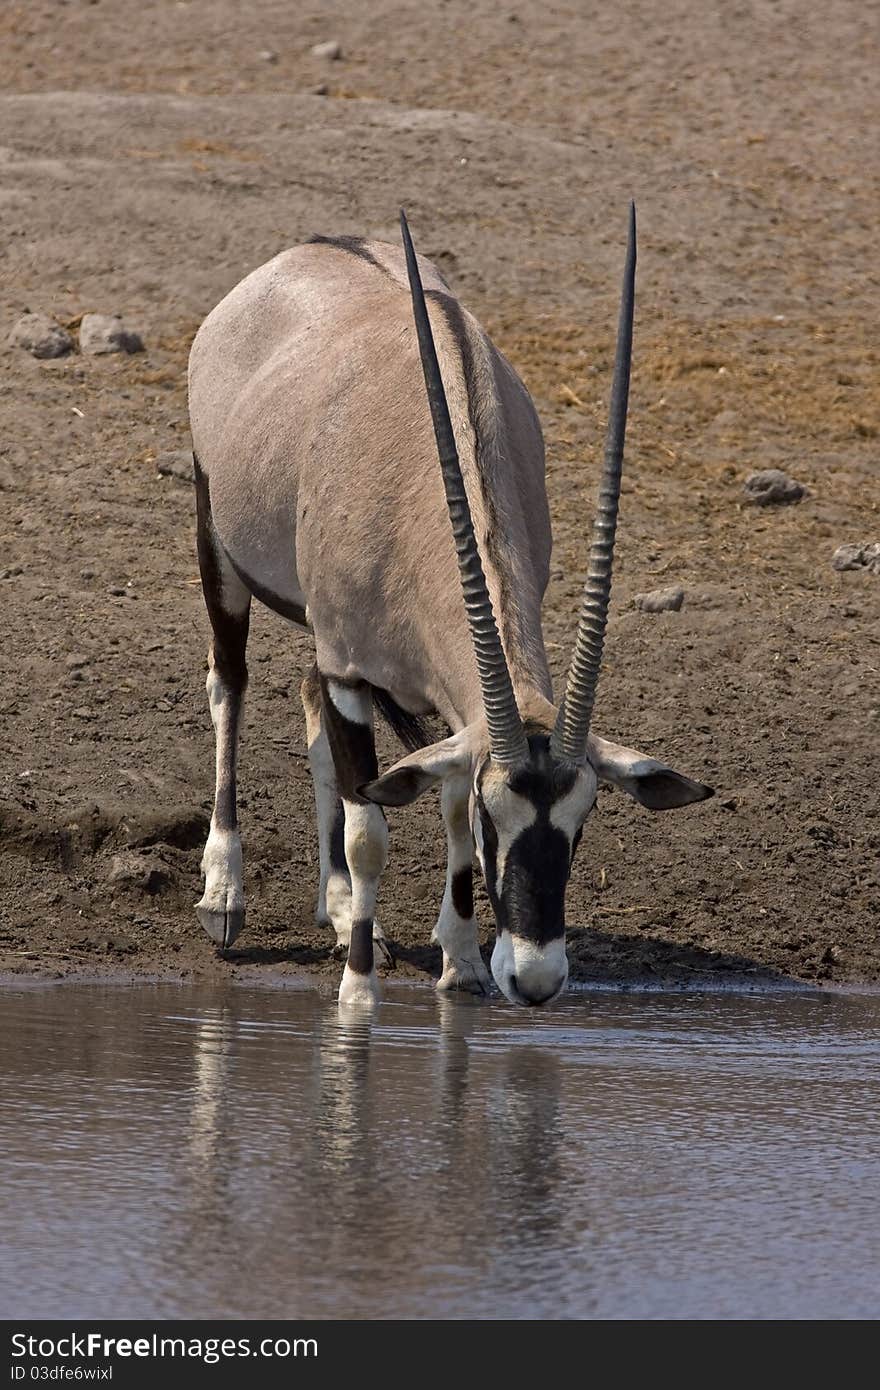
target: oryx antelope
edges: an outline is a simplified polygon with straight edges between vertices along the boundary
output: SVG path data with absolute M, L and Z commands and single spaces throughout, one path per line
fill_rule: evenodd
M 346 1003 L 379 997 L 373 954 L 386 950 L 374 911 L 387 851 L 385 807 L 405 805 L 439 782 L 448 849 L 446 885 L 434 936 L 444 951 L 440 988 L 486 989 L 489 980 L 479 951 L 471 885 L 475 849 L 497 925 L 491 973 L 507 999 L 532 1006 L 554 999 L 567 981 L 564 903 L 572 859 L 602 778 L 656 811 L 708 798 L 712 790 L 644 755 L 595 736 L 590 726 L 608 607 L 629 385 L 635 268 L 635 217 L 632 209 L 606 452 L 588 573 L 571 667 L 561 704 L 555 706 L 540 620 L 551 549 L 542 434 L 531 399 L 515 372 L 429 261 L 417 259 L 402 216 L 404 248 L 349 237 L 318 238 L 280 254 L 247 277 L 208 316 L 195 338 L 188 373 L 196 471 L 199 562 L 213 634 L 207 688 L 216 737 L 216 798 L 202 865 L 206 885 L 197 913 L 212 940 L 229 947 L 245 923 L 241 847 L 236 811 L 236 755 L 247 672 L 245 658 L 251 597 L 314 633 L 317 662 L 302 687 L 317 811 L 320 859 L 319 920 L 331 925 L 347 955 L 339 996 Z M 384 713 L 410 753 L 379 777 L 373 735 L 374 703 Z M 418 717 L 436 712 L 452 735 L 425 747 Z

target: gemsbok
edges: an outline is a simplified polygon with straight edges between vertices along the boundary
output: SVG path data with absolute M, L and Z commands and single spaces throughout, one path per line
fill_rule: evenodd
M 448 851 L 445 891 L 433 937 L 443 949 L 442 989 L 488 990 L 474 913 L 472 870 L 475 849 L 496 922 L 491 974 L 508 1000 L 534 1006 L 554 999 L 566 984 L 565 897 L 572 861 L 601 778 L 655 811 L 711 797 L 712 789 L 590 731 L 607 615 L 629 389 L 635 272 L 635 211 L 631 210 L 608 433 L 591 553 L 571 665 L 561 703 L 555 705 L 540 619 L 552 548 L 542 433 L 531 398 L 513 369 L 431 263 L 417 257 L 402 213 L 403 248 L 353 237 L 314 237 L 253 271 L 208 315 L 194 340 L 189 369 L 200 572 L 213 634 L 207 688 L 216 739 L 216 794 L 202 865 L 206 888 L 196 911 L 211 940 L 228 948 L 244 925 L 242 854 L 236 807 L 237 746 L 247 674 L 245 656 L 252 596 L 315 636 L 316 663 L 301 686 L 317 812 L 320 871 L 318 920 L 333 927 L 346 956 L 339 1001 L 372 1003 L 380 994 L 373 956 L 389 952 L 374 912 L 389 839 L 383 807 L 403 806 L 439 782 Z M 409 753 L 380 777 L 373 736 L 374 705 L 385 715 Z M 451 735 L 428 746 L 421 719 L 439 714 Z

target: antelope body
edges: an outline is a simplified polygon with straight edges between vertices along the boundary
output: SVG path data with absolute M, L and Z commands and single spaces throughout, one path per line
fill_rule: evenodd
M 565 985 L 564 900 L 573 854 L 602 776 L 657 810 L 706 798 L 712 791 L 641 754 L 598 739 L 589 725 L 607 607 L 628 385 L 635 247 L 632 226 L 602 499 L 572 669 L 561 708 L 555 707 L 539 616 L 552 549 L 540 425 L 525 386 L 429 262 L 417 260 L 403 219 L 405 252 L 384 243 L 321 238 L 283 253 L 247 277 L 208 316 L 195 338 L 190 361 L 190 409 L 196 467 L 199 561 L 213 635 L 207 686 L 218 746 L 215 808 L 203 862 L 206 885 L 198 916 L 215 943 L 230 946 L 244 924 L 241 845 L 236 814 L 235 771 L 251 596 L 314 633 L 316 661 L 302 688 L 316 801 L 321 868 L 318 913 L 347 954 L 339 1000 L 372 1002 L 379 995 L 374 958 L 389 951 L 375 917 L 376 891 L 388 855 L 384 805 L 403 805 L 439 782 L 448 849 L 446 887 L 434 936 L 444 949 L 440 988 L 487 989 L 473 912 L 472 865 L 475 848 L 497 924 L 491 972 L 507 998 L 532 1005 L 554 998 Z M 376 702 L 412 751 L 380 778 L 372 731 Z M 451 737 L 423 748 L 418 717 L 435 712 L 447 722 Z

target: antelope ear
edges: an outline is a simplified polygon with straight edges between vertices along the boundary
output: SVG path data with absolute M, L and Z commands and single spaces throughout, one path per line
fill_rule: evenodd
M 684 776 L 660 762 L 641 753 L 590 735 L 587 750 L 588 760 L 600 778 L 618 786 L 647 808 L 656 811 L 677 808 L 707 799 L 714 795 L 714 789 Z
M 451 775 L 460 774 L 468 768 L 472 757 L 469 730 L 465 729 L 450 738 L 426 747 L 406 756 L 380 777 L 357 788 L 358 794 L 370 802 L 385 806 L 403 806 L 411 803 L 430 787 Z

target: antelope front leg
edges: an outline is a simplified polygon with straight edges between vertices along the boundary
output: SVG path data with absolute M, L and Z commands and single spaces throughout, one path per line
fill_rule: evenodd
M 347 954 L 351 935 L 351 879 L 344 847 L 344 809 L 339 793 L 335 768 L 324 724 L 321 685 L 318 669 L 314 666 L 302 683 L 301 694 L 306 721 L 308 753 L 315 797 L 320 869 L 320 877 L 316 921 L 319 926 L 331 925 L 335 931 L 337 947 Z
M 381 996 L 374 958 L 374 943 L 382 949 L 385 944 L 374 918 L 379 881 L 387 860 L 388 831 L 383 810 L 360 797 L 355 789 L 376 778 L 378 771 L 373 732 L 371 691 L 365 684 L 352 687 L 321 676 L 322 705 L 326 731 L 344 809 L 344 854 L 351 881 L 351 923 L 347 959 L 339 992 L 340 1004 L 374 1004 Z
M 473 886 L 473 855 L 468 817 L 469 782 L 467 778 L 452 777 L 444 781 L 441 796 L 441 807 L 447 834 L 448 858 L 446 885 L 438 921 L 431 938 L 442 946 L 443 954 L 443 969 L 437 988 L 443 991 L 460 989 L 479 994 L 489 994 L 489 975 L 480 953 L 477 924 L 474 915 Z

